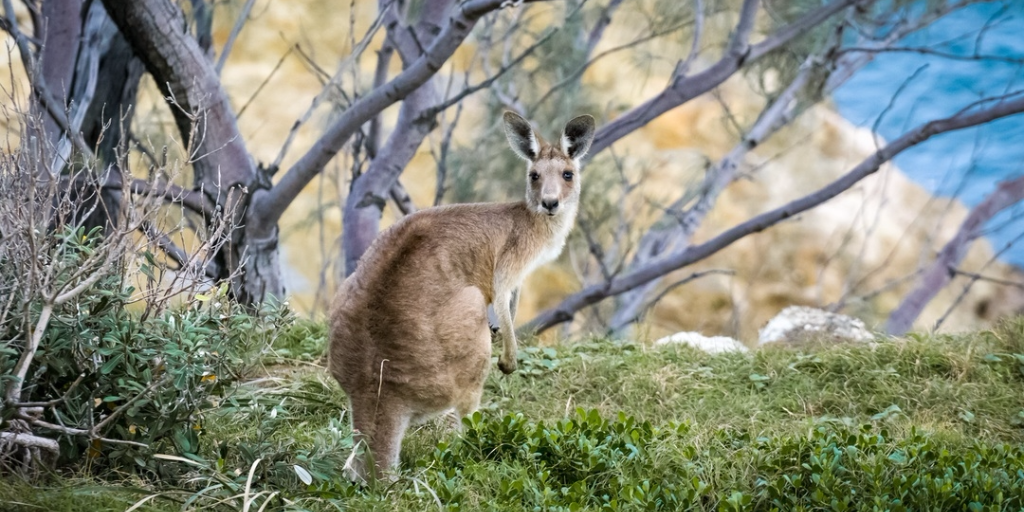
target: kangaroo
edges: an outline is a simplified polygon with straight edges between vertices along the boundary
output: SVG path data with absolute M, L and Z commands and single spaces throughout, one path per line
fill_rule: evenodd
M 369 451 L 350 459 L 349 477 L 364 481 L 371 463 L 378 478 L 397 466 L 402 439 L 408 426 L 452 410 L 462 417 L 478 409 L 491 358 L 491 335 L 486 306 L 494 306 L 503 347 L 497 365 L 506 375 L 516 371 L 517 342 L 513 326 L 520 284 L 533 269 L 558 257 L 575 220 L 579 204 L 581 160 L 593 142 L 595 119 L 588 115 L 577 117 L 566 124 L 557 146 L 544 142 L 525 119 L 508 111 L 503 116 L 505 133 L 513 151 L 527 162 L 525 202 L 491 204 L 460 204 L 425 209 L 406 217 L 379 235 L 362 257 L 355 271 L 342 283 L 334 299 L 330 316 L 329 370 L 348 396 L 356 447 L 364 441 Z

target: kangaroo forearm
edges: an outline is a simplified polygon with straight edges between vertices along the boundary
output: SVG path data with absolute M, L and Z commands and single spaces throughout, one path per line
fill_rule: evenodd
M 500 337 L 502 341 L 502 353 L 499 359 L 499 369 L 503 372 L 507 374 L 514 372 L 517 365 L 516 357 L 517 353 L 517 342 L 515 334 L 511 308 L 512 297 L 512 293 L 500 294 L 498 300 L 494 302 L 495 312 L 498 320 Z

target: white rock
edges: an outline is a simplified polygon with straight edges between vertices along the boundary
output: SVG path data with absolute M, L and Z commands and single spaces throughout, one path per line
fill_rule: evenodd
M 867 330 L 865 324 L 859 319 L 814 308 L 799 306 L 792 306 L 785 309 L 771 320 L 759 332 L 759 345 L 781 341 L 797 341 L 809 335 L 819 335 L 849 341 L 869 341 L 874 339 L 873 335 Z
M 655 346 L 662 346 L 672 344 L 684 344 L 711 354 L 731 352 L 748 352 L 749 348 L 744 345 L 740 342 L 730 337 L 720 336 L 708 337 L 696 332 L 687 332 L 683 331 L 660 339 L 655 342 Z

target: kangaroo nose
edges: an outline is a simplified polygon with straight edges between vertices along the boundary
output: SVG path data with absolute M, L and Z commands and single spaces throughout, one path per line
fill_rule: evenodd
M 557 208 L 559 203 L 557 199 L 551 200 L 542 200 L 541 204 L 544 208 L 550 212 L 553 212 Z

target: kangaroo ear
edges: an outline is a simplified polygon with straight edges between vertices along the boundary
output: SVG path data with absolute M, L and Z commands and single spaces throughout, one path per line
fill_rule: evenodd
M 538 139 L 528 121 L 512 111 L 506 111 L 503 116 L 504 128 L 509 143 L 514 152 L 520 157 L 530 162 L 535 161 L 539 153 L 540 147 Z
M 577 165 L 590 148 L 594 138 L 595 132 L 595 121 L 593 117 L 589 115 L 583 115 L 570 120 L 565 127 L 561 139 L 562 149 L 565 154 L 577 162 Z

